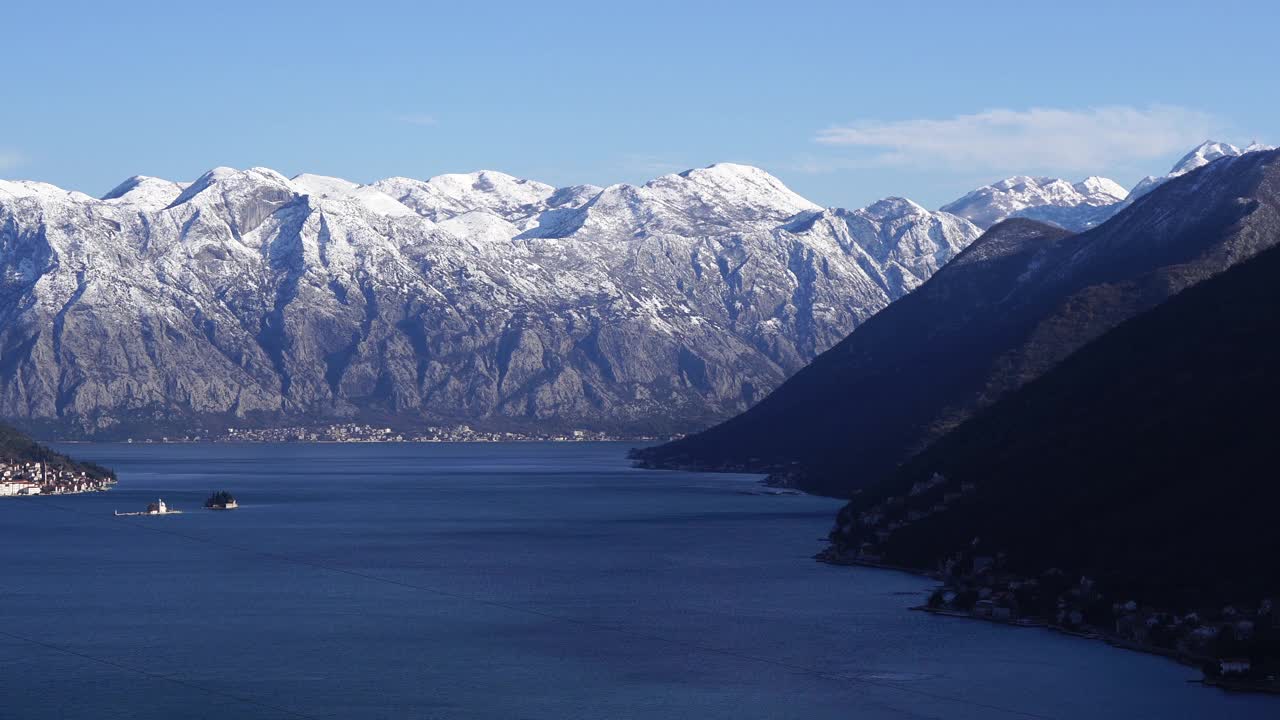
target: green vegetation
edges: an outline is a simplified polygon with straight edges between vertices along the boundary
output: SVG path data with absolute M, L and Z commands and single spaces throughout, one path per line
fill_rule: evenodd
M 108 478 L 115 480 L 115 473 L 111 470 L 95 463 L 77 461 L 53 450 L 39 443 L 23 432 L 8 424 L 0 423 L 0 458 L 22 462 L 41 462 L 54 469 L 76 472 L 82 471 L 95 479 Z
M 207 508 L 224 508 L 228 506 L 236 504 L 236 499 L 228 492 L 224 490 L 220 490 L 213 493 L 206 501 L 204 506 Z

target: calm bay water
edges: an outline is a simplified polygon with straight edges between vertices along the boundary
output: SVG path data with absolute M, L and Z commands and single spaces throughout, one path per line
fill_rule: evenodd
M 116 468 L 122 483 L 108 494 L 0 500 L 0 634 L 0 718 L 735 718 L 1280 718 L 1280 698 L 1231 695 L 1190 685 L 1199 673 L 1164 660 L 1038 630 L 1009 628 L 907 611 L 925 597 L 930 583 L 901 573 L 824 566 L 810 560 L 839 503 L 822 498 L 757 496 L 751 477 L 635 470 L 617 444 L 515 444 L 501 445 L 77 445 L 65 449 Z M 113 517 L 112 510 L 138 510 L 159 496 L 187 513 L 169 517 Z M 224 488 L 238 495 L 244 507 L 226 514 L 198 509 L 211 490 Z

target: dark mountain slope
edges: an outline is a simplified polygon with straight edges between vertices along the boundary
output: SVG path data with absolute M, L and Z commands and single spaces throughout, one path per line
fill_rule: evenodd
M 1218 161 L 1167 183 L 1098 228 L 1076 236 L 1025 220 L 1008 221 L 991 229 L 912 294 L 887 307 L 749 411 L 703 433 L 636 453 L 641 464 L 654 467 L 691 467 L 771 472 L 812 491 L 843 495 L 885 476 L 904 460 L 982 407 L 1040 374 L 1120 322 L 1280 241 L 1280 152 L 1261 152 Z
M 880 524 L 915 511 L 929 514 L 893 531 L 875 550 L 890 561 L 925 567 L 958 550 L 1007 555 L 1010 569 L 1031 575 L 1056 566 L 1075 576 L 1086 573 L 1118 596 L 1148 603 L 1189 607 L 1258 600 L 1280 592 L 1280 523 L 1276 523 L 1280 486 L 1274 479 L 1280 393 L 1280 249 L 1272 249 L 1124 323 L 955 430 L 910 461 L 890 479 L 858 495 L 842 512 L 835 540 L 847 549 L 875 539 L 875 528 L 855 519 L 868 509 L 892 507 Z M 940 472 L 947 482 L 913 496 L 911 488 Z M 973 488 L 938 511 L 929 512 L 945 494 L 958 492 L 966 482 Z

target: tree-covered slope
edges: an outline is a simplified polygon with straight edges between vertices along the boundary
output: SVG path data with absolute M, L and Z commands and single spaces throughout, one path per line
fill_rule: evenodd
M 1280 592 L 1280 526 L 1275 516 L 1280 505 L 1275 456 L 1280 396 L 1280 249 L 1272 249 L 1115 328 L 1030 384 L 1014 392 L 929 447 L 888 480 L 860 494 L 842 512 L 834 538 L 847 549 L 872 541 L 876 553 L 893 562 L 926 567 L 957 551 L 1007 555 L 1009 568 L 1032 575 L 1053 567 L 1093 577 L 1111 591 L 1145 604 L 1255 602 Z M 876 532 L 900 522 L 883 540 Z M 946 480 L 921 491 L 935 476 Z
M 114 478 L 114 473 L 110 470 L 94 463 L 78 461 L 54 450 L 36 441 L 27 434 L 8 424 L 0 423 L 0 463 L 45 463 L 48 467 L 78 473 L 82 471 L 94 478 Z

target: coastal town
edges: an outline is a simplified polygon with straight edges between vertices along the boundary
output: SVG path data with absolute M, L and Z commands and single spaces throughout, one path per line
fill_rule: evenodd
M 1053 567 L 1033 577 L 1011 569 L 1006 552 L 983 547 L 976 537 L 972 546 L 949 554 L 932 568 L 897 566 L 885 547 L 897 533 L 974 495 L 977 487 L 973 482 L 956 482 L 935 471 L 928 479 L 915 481 L 903 495 L 890 495 L 856 512 L 842 513 L 831 535 L 832 544 L 816 556 L 822 562 L 902 570 L 942 581 L 919 610 L 941 615 L 972 618 L 1022 627 L 1043 627 L 1086 638 L 1099 639 L 1124 648 L 1161 655 L 1202 670 L 1205 684 L 1232 690 L 1280 693 L 1280 666 L 1267 659 L 1280 656 L 1280 608 L 1273 598 L 1258 598 L 1255 603 L 1229 605 L 1219 608 L 1173 609 L 1141 603 L 1129 598 L 1113 597 L 1094 578 L 1072 575 Z
M 193 434 L 175 437 L 131 439 L 127 442 L 162 443 L 189 442 L 260 442 L 269 443 L 302 442 L 366 443 L 485 442 L 600 442 L 624 440 L 641 441 L 664 439 L 656 437 L 621 437 L 598 431 L 577 429 L 561 432 L 527 432 L 482 430 L 463 425 L 448 427 L 427 427 L 416 430 L 406 430 L 364 423 L 342 423 L 326 425 L 253 428 L 227 428 L 221 433 Z
M 28 461 L 9 459 L 0 459 L 0 497 L 66 494 L 105 491 L 115 484 L 115 479 L 109 476 L 93 477 L 84 470 L 74 470 L 56 466 L 40 461 Z

